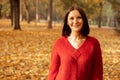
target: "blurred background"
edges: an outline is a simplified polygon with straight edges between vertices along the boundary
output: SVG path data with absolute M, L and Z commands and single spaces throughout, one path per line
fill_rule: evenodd
M 79 6 L 83 8 L 87 16 L 91 31 L 89 35 L 96 37 L 99 41 L 101 45 L 103 60 L 104 75 L 104 80 L 120 80 L 120 0 L 0 0 L 0 80 L 46 80 L 48 74 L 51 55 L 51 52 L 53 44 L 56 39 L 61 36 L 61 32 L 63 23 L 64 16 L 66 12 L 72 5 L 77 6 Z
M 16 11 L 18 12 L 19 11 L 20 18 L 20 22 L 27 21 L 29 24 L 31 21 L 42 22 L 47 22 L 49 18 L 49 16 L 51 17 L 52 15 L 52 21 L 59 23 L 59 22 L 63 21 L 63 16 L 64 18 L 65 13 L 68 9 L 70 6 L 75 5 L 82 7 L 85 11 L 87 15 L 89 22 L 90 25 L 98 25 L 98 27 L 104 26 L 114 27 L 119 27 L 120 23 L 120 1 L 118 0 L 50 0 L 21 0 L 19 1 L 17 0 L 19 5 L 20 6 L 18 6 L 20 10 Z M 15 5 L 14 4 L 14 0 L 0 0 L 0 19 L 11 19 L 13 17 L 14 11 L 17 6 Z M 52 10 L 52 14 L 51 12 Z

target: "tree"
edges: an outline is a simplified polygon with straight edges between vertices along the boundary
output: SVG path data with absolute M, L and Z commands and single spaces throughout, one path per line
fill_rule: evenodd
M 99 3 L 100 7 L 100 10 L 98 18 L 98 27 L 101 28 L 102 16 L 102 10 L 103 4 L 101 3 L 103 2 Z
M 112 7 L 115 13 L 114 18 L 114 26 L 116 27 L 120 25 L 120 0 L 106 0 L 112 4 Z
M 52 28 L 52 0 L 49 0 L 49 4 L 48 9 L 49 7 L 48 12 L 48 28 Z
M 2 8 L 2 4 L 0 4 L 0 18 L 2 18 L 2 10 L 1 12 Z
M 2 17 L 2 12 L 3 2 L 6 2 L 4 0 L 0 0 L 0 20 Z
M 12 22 L 11 20 L 12 24 L 12 26 L 14 27 L 15 31 L 17 29 L 18 30 L 22 29 L 20 27 L 20 20 L 19 22 L 20 16 L 20 0 L 10 0 L 11 8 L 11 18 Z
M 38 14 L 38 0 L 36 0 L 36 25 L 37 27 L 38 17 L 39 19 Z
M 24 2 L 26 10 L 26 14 L 27 22 L 30 23 L 30 6 L 29 2 L 31 1 L 27 0 L 24 0 Z
M 12 0 L 10 0 L 10 11 L 11 9 L 10 13 L 11 21 L 11 26 L 13 26 L 13 11 L 14 5 Z
M 20 0 L 20 21 L 23 21 L 23 3 L 24 5 L 23 1 L 24 0 Z

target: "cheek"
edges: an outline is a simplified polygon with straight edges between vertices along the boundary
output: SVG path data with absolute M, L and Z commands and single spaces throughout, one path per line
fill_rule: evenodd
M 71 24 L 70 23 L 69 19 L 68 21 L 67 19 L 67 25 Z
M 68 22 L 68 25 L 71 26 L 71 23 Z
M 69 26 L 73 24 L 73 21 L 69 20 L 67 20 L 67 25 L 69 25 Z
M 83 20 L 82 19 L 78 22 L 81 24 L 83 24 Z
M 79 26 L 82 27 L 83 27 L 83 23 L 82 19 L 79 23 Z

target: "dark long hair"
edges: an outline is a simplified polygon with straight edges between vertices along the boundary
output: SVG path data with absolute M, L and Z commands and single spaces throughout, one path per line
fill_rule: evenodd
M 66 37 L 70 35 L 71 31 L 71 30 L 68 24 L 67 23 L 68 16 L 70 12 L 74 10 L 78 10 L 81 15 L 81 16 L 83 20 L 83 25 L 81 31 L 80 29 L 80 34 L 83 36 L 87 37 L 88 35 L 90 30 L 89 27 L 88 21 L 85 13 L 83 9 L 79 7 L 73 6 L 68 10 L 68 11 L 65 16 L 64 21 L 62 32 L 62 36 L 65 36 Z

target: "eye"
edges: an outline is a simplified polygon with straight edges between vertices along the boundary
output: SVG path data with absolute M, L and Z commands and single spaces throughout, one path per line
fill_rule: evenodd
M 75 18 L 71 17 L 68 19 L 72 20 Z
M 78 19 L 82 19 L 82 17 L 80 16 L 78 16 Z

